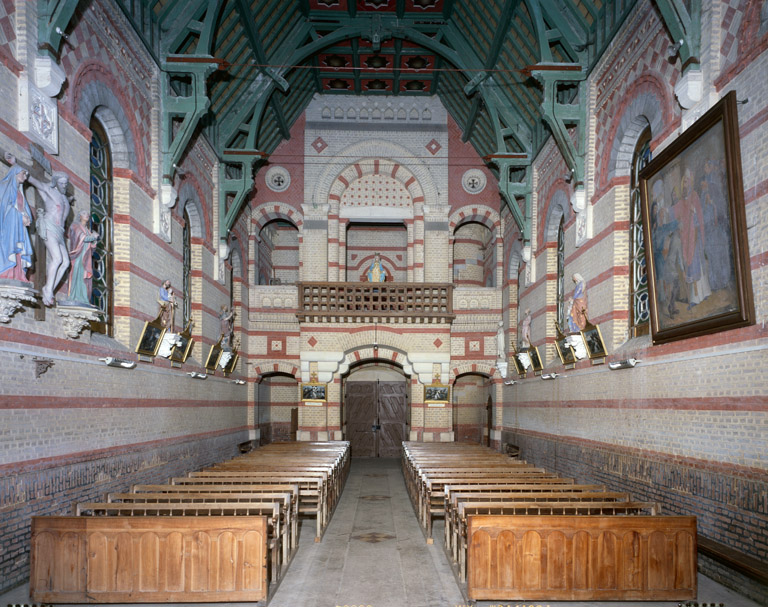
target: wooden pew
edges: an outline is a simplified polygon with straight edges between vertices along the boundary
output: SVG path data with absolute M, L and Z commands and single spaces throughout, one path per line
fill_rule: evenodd
M 252 501 L 248 502 L 213 502 L 191 503 L 122 503 L 94 502 L 80 503 L 75 506 L 75 516 L 110 517 L 129 517 L 148 516 L 163 517 L 240 516 L 265 516 L 267 521 L 268 543 L 271 555 L 269 562 L 270 581 L 276 581 L 280 578 L 282 545 L 285 540 L 282 514 L 280 504 L 273 501 Z
M 296 547 L 297 541 L 296 534 L 297 530 L 298 504 L 295 493 L 289 492 L 273 492 L 269 491 L 259 492 L 254 491 L 242 492 L 151 492 L 129 493 L 111 493 L 107 495 L 107 502 L 124 504 L 135 503 L 150 504 L 173 503 L 189 503 L 194 504 L 212 502 L 254 502 L 273 501 L 279 504 L 282 517 L 281 526 L 283 530 L 281 534 L 282 557 L 281 561 L 284 566 L 289 562 L 292 549 Z
M 265 471 L 261 472 L 243 472 L 195 473 L 195 476 L 171 478 L 171 483 L 178 486 L 207 484 L 212 485 L 246 485 L 260 482 L 267 483 L 285 483 L 298 484 L 300 488 L 300 497 L 299 510 L 300 514 L 313 514 L 316 519 L 316 542 L 321 541 L 323 532 L 332 511 L 324 475 L 320 473 L 301 473 L 294 474 L 284 471 Z
M 116 603 L 137 602 L 247 602 L 266 601 L 268 597 L 268 579 L 267 516 L 158 517 L 70 517 L 48 516 L 32 518 L 30 593 L 34 601 L 41 603 Z
M 678 601 L 695 599 L 697 595 L 696 518 L 688 516 L 473 516 L 468 519 L 467 588 L 469 600 L 512 601 Z

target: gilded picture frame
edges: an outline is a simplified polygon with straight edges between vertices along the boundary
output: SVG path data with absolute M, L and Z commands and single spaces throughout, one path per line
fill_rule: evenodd
M 223 350 L 221 344 L 221 338 L 216 343 L 212 345 L 207 356 L 205 366 L 206 370 L 212 373 L 214 373 L 216 369 Z
M 191 335 L 191 321 L 185 330 L 178 334 L 178 338 L 182 343 L 173 347 L 170 358 L 172 362 L 180 364 L 185 363 L 190 354 L 194 341 Z
M 314 382 L 301 383 L 301 400 L 307 402 L 327 402 L 327 384 Z
M 155 357 L 161 344 L 166 331 L 161 322 L 160 315 L 152 321 L 146 321 L 143 328 L 134 352 L 138 354 L 150 357 Z
M 585 327 L 580 332 L 586 348 L 588 356 L 590 360 L 599 359 L 604 359 L 607 355 L 607 351 L 599 326 L 594 324 L 587 320 Z
M 437 383 L 424 386 L 424 400 L 425 404 L 446 404 L 450 402 L 450 386 Z
M 648 164 L 639 175 L 649 293 L 650 330 L 653 343 L 658 344 L 751 325 L 755 319 L 743 192 L 736 95 L 732 90 Z
M 543 364 L 537 346 L 530 346 L 527 350 L 530 358 L 532 369 L 534 372 L 534 374 L 542 372 L 543 368 Z

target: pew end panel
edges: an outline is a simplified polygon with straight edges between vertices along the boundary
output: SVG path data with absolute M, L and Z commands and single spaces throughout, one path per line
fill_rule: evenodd
M 35 602 L 46 603 L 234 602 L 266 602 L 268 594 L 267 516 L 189 517 L 143 517 L 32 517 L 30 593 Z
M 663 601 L 695 599 L 697 595 L 697 551 L 696 518 L 691 516 L 560 516 L 556 515 L 528 516 L 471 515 L 468 522 L 467 591 L 470 600 L 558 600 L 599 601 L 622 600 Z

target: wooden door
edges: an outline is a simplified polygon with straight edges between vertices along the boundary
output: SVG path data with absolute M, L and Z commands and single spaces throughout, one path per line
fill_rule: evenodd
M 347 412 L 347 438 L 350 442 L 351 454 L 355 457 L 376 457 L 376 434 L 375 430 L 377 414 L 376 395 L 376 382 L 347 382 L 344 406 Z
M 406 383 L 402 382 L 378 382 L 378 452 L 378 457 L 399 457 L 401 453 L 402 442 L 405 438 L 406 404 Z
M 297 441 L 298 425 L 298 408 L 291 408 L 290 431 L 290 441 Z

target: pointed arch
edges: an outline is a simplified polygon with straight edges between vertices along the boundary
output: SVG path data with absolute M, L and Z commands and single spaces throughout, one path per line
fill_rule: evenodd
M 568 224 L 572 212 L 567 193 L 564 189 L 558 189 L 553 194 L 548 205 L 546 219 L 544 226 L 544 242 L 556 242 L 558 237 L 558 232 L 561 220 Z

